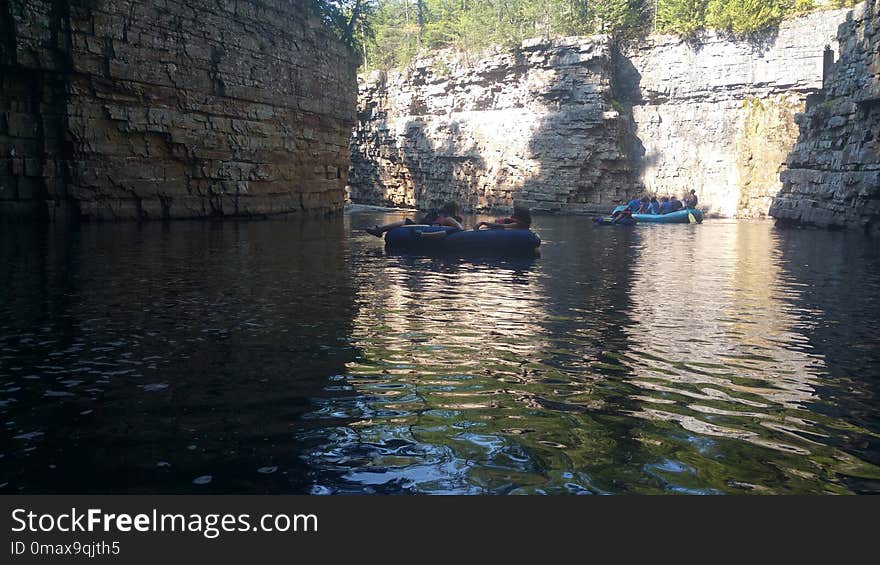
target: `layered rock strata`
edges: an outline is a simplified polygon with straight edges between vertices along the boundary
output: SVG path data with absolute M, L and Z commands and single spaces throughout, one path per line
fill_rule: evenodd
M 409 207 L 430 207 L 452 198 L 475 210 L 507 208 L 515 201 L 542 211 L 580 212 L 595 207 L 604 198 L 623 198 L 631 188 L 630 166 L 621 143 L 628 130 L 611 100 L 611 42 L 608 36 L 525 42 L 516 52 L 493 55 L 470 64 L 447 53 L 418 61 L 404 73 L 374 73 L 361 81 L 357 128 L 352 139 L 351 199 L 356 202 Z
M 8 217 L 26 213 L 53 217 L 65 211 L 85 219 L 144 219 L 266 214 L 281 212 L 328 213 L 342 208 L 349 161 L 348 140 L 354 120 L 357 58 L 296 1 L 126 0 L 2 0 L 0 11 L 3 21 L 3 90 L 0 96 L 0 211 Z
M 837 50 L 836 27 L 846 17 L 847 10 L 821 12 L 783 22 L 779 28 L 746 38 L 733 38 L 717 33 L 707 33 L 692 41 L 673 36 L 652 36 L 642 43 L 625 48 L 617 65 L 619 98 L 631 109 L 637 128 L 636 135 L 642 146 L 639 167 L 640 179 L 651 192 L 677 194 L 694 188 L 709 213 L 725 216 L 766 216 L 773 196 L 780 190 L 779 172 L 784 169 L 786 156 L 798 136 L 794 115 L 803 109 L 806 96 L 821 89 L 825 59 Z
M 869 0 L 840 26 L 838 38 L 841 45 L 841 57 L 831 68 L 823 90 L 808 100 L 806 111 L 797 118 L 801 134 L 788 159 L 788 169 L 782 175 L 783 186 L 769 213 L 781 224 L 804 224 L 825 227 L 858 229 L 880 236 L 880 2 Z
M 695 188 L 707 213 L 725 216 L 763 216 L 781 185 L 777 177 L 798 134 L 793 115 L 802 110 L 806 96 L 821 89 L 824 67 L 836 49 L 835 29 L 847 11 L 826 11 L 793 20 L 759 37 L 733 39 L 713 32 L 688 41 L 674 36 L 655 36 L 619 49 L 606 37 L 529 40 L 516 51 L 468 61 L 445 54 L 417 61 L 405 71 L 361 77 L 358 122 L 352 141 L 351 200 L 362 203 L 422 207 L 453 197 L 476 209 L 508 208 L 515 199 L 545 211 L 580 212 L 600 210 L 642 188 L 662 194 L 679 194 Z

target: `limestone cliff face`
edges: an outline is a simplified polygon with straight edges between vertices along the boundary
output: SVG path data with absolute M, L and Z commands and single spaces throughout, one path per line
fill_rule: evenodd
M 652 36 L 638 45 L 625 49 L 618 67 L 620 98 L 632 105 L 637 137 L 643 146 L 639 178 L 649 190 L 673 194 L 694 188 L 709 212 L 725 216 L 766 216 L 771 200 L 781 186 L 777 177 L 798 134 L 793 115 L 802 110 L 806 95 L 821 89 L 825 48 L 836 49 L 835 33 L 847 10 L 817 13 L 783 22 L 780 27 L 755 38 L 735 39 L 716 33 L 703 34 L 697 41 L 687 41 L 675 36 Z
M 653 36 L 637 44 L 618 48 L 605 37 L 526 42 L 516 53 L 496 55 L 469 63 L 444 56 L 421 60 L 405 72 L 361 78 L 358 123 L 352 142 L 351 199 L 357 202 L 421 207 L 454 197 L 474 208 L 507 208 L 514 198 L 541 210 L 580 212 L 602 209 L 643 187 L 662 194 L 679 194 L 694 188 L 707 212 L 725 216 L 766 214 L 771 200 L 781 187 L 778 177 L 798 133 L 793 115 L 802 110 L 807 95 L 821 88 L 826 49 L 836 49 L 835 31 L 846 10 L 819 13 L 789 21 L 762 37 L 737 40 L 713 33 L 689 42 L 675 36 Z
M 838 38 L 841 45 L 840 59 L 832 67 L 822 92 L 809 99 L 805 113 L 798 116 L 800 136 L 788 158 L 789 169 L 782 174 L 783 188 L 771 207 L 770 213 L 780 223 L 810 224 L 819 226 L 860 229 L 880 236 L 880 2 L 869 0 L 840 26 Z
M 0 16 L 3 20 L 3 88 L 0 100 L 0 210 L 5 216 L 27 214 L 53 216 L 68 208 L 74 216 L 91 219 L 143 219 L 262 214 L 301 211 L 320 213 L 341 209 L 349 162 L 348 139 L 354 121 L 357 59 L 295 1 L 131 0 L 0 0 Z
M 404 73 L 374 74 L 361 81 L 357 126 L 352 140 L 351 199 L 356 202 L 426 208 L 454 198 L 470 209 L 508 208 L 516 200 L 536 210 L 576 212 L 594 208 L 600 201 L 624 197 L 631 187 L 630 166 L 621 144 L 629 129 L 613 106 L 611 95 L 611 42 L 606 36 L 525 42 L 519 51 L 487 57 L 471 64 L 447 54 L 419 61 Z

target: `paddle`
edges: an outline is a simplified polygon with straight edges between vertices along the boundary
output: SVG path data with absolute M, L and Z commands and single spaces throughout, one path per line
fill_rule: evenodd
M 695 224 L 696 222 L 696 220 L 692 212 L 688 211 L 688 219 L 690 224 Z

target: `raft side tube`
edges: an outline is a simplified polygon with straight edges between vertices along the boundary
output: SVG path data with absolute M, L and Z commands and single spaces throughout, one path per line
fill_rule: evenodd
M 460 230 L 451 227 L 439 226 L 408 225 L 389 230 L 385 235 L 386 248 L 397 251 L 417 252 L 435 254 L 534 254 L 541 243 L 540 239 L 532 230 L 512 229 Z M 438 239 L 418 237 L 417 231 L 424 233 L 445 231 L 448 236 Z
M 692 209 L 684 208 L 679 210 L 665 214 L 633 214 L 632 216 L 638 223 L 682 223 L 686 224 L 690 223 L 688 215 L 689 213 L 693 215 L 697 223 L 702 223 L 703 219 L 703 213 L 698 209 Z M 625 209 L 627 206 L 619 206 L 614 209 L 612 213 Z

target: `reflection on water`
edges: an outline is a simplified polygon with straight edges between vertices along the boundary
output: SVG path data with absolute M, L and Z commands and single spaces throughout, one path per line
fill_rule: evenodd
M 55 227 L 10 227 L 0 239 L 0 277 L 4 290 L 0 297 L 0 490 L 7 492 L 269 492 L 306 488 L 307 475 L 301 455 L 306 446 L 289 439 L 310 407 L 309 398 L 322 395 L 328 376 L 340 372 L 355 351 L 349 342 L 353 305 L 343 224 L 272 222 L 246 223 L 177 222 L 169 225 L 86 225 L 70 231 Z M 277 473 L 258 472 L 276 466 Z
M 543 240 L 540 258 L 476 260 L 390 256 L 362 228 L 400 216 L 362 212 L 329 222 L 175 223 L 165 226 L 97 225 L 74 230 L 9 228 L 0 242 L 0 416 L 0 492 L 617 493 L 875 493 L 880 485 L 880 419 L 876 402 L 880 372 L 880 252 L 875 242 L 850 233 L 780 232 L 767 223 L 708 222 L 697 226 L 596 227 L 580 218 L 538 218 L 535 225 Z
M 658 466 L 668 465 L 668 450 L 674 446 L 679 465 L 671 477 L 659 474 L 669 486 L 723 493 L 725 486 L 760 490 L 782 476 L 784 492 L 845 491 L 835 474 L 860 467 L 857 460 L 843 453 L 836 454 L 825 446 L 831 423 L 808 410 L 812 403 L 821 400 L 816 392 L 825 366 L 822 354 L 811 345 L 809 337 L 823 311 L 800 306 L 803 284 L 782 271 L 777 232 L 746 224 L 708 224 L 699 232 L 679 233 L 657 230 L 641 232 L 641 256 L 654 258 L 673 245 L 683 246 L 685 260 L 678 263 L 638 261 L 634 269 L 633 312 L 638 323 L 630 327 L 629 381 L 640 390 L 633 396 L 643 403 L 634 415 L 652 421 L 656 427 L 639 430 L 639 437 L 656 457 Z M 746 463 L 738 476 L 715 463 L 752 446 L 772 450 L 773 465 L 750 469 Z M 831 468 L 819 462 L 836 455 L 839 462 Z M 672 304 L 656 301 L 656 296 L 673 296 Z M 709 482 L 706 475 L 716 467 L 716 475 Z M 823 484 L 809 484 L 821 477 Z

